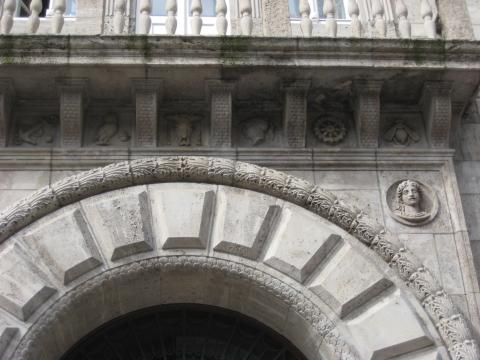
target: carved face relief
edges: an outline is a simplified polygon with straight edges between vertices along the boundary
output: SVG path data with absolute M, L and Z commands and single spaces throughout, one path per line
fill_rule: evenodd
M 387 200 L 391 213 L 396 220 L 407 225 L 416 226 L 425 224 L 431 221 L 436 215 L 438 211 L 438 203 L 435 192 L 428 186 L 423 184 L 418 181 L 410 180 L 403 180 L 392 185 L 387 193 Z

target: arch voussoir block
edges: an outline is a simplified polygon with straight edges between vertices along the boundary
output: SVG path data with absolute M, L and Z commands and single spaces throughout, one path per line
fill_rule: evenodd
M 17 334 L 20 330 L 18 328 L 13 326 L 6 321 L 1 318 L 0 319 L 0 359 L 2 354 L 5 352 L 7 348 L 10 344 L 12 340 Z
M 3 250 L 0 254 L 0 307 L 9 312 L 22 321 L 28 320 L 32 314 L 57 291 L 46 282 L 42 277 L 38 269 L 22 250 L 16 244 Z
M 45 219 L 42 225 L 36 226 L 34 230 L 27 233 L 23 238 L 27 245 L 39 253 L 39 256 L 49 262 L 49 267 L 60 280 L 66 285 L 77 278 L 102 264 L 101 256 L 96 246 L 92 235 L 83 214 L 79 208 L 74 208 L 63 211 L 52 219 Z M 57 230 L 54 232 L 50 231 L 53 227 Z
M 105 198 L 91 198 L 82 202 L 82 206 L 85 212 L 86 217 L 97 239 L 102 239 L 103 253 L 112 261 L 118 260 L 134 254 L 151 251 L 154 249 L 154 245 L 149 204 L 149 200 L 146 188 L 140 187 L 115 192 Z

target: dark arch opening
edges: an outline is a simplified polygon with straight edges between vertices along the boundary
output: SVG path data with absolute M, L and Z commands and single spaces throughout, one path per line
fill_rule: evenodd
M 103 325 L 83 338 L 64 355 L 60 360 L 230 360 L 306 360 L 303 354 L 285 338 L 260 322 L 236 312 L 211 306 L 188 304 L 173 304 L 140 310 L 115 319 Z

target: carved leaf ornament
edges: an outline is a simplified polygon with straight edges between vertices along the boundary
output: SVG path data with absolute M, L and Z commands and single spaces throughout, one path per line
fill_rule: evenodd
M 412 291 L 437 327 L 453 359 L 471 360 L 480 359 L 480 352 L 467 321 L 459 311 L 431 274 L 411 252 L 403 247 L 395 236 L 371 221 L 362 213 L 338 199 L 334 195 L 298 178 L 270 169 L 231 160 L 200 157 L 170 157 L 166 158 L 150 158 L 119 163 L 81 173 L 43 188 L 15 204 L 0 214 L 0 243 L 34 221 L 64 206 L 89 197 L 112 190 L 143 184 L 169 182 L 185 182 L 208 183 L 231 186 L 256 191 L 280 198 L 300 206 L 328 220 L 351 234 L 379 255 L 393 269 Z M 353 354 L 345 354 L 340 358 L 354 358 Z

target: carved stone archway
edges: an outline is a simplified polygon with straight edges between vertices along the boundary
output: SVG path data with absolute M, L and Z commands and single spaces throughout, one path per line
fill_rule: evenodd
M 468 324 L 426 268 L 390 234 L 378 227 L 355 209 L 303 180 L 269 169 L 223 159 L 178 157 L 140 160 L 117 164 L 76 175 L 41 190 L 10 208 L 0 216 L 0 313 L 0 351 L 7 359 L 55 359 L 87 333 L 103 323 L 123 314 L 150 306 L 183 302 L 220 306 L 257 318 L 289 339 L 310 359 L 333 358 L 387 358 L 426 348 L 436 355 L 445 346 L 453 359 L 479 359 L 479 353 Z M 381 339 L 375 334 L 388 327 L 401 330 Z M 369 246 L 376 255 L 360 244 Z

